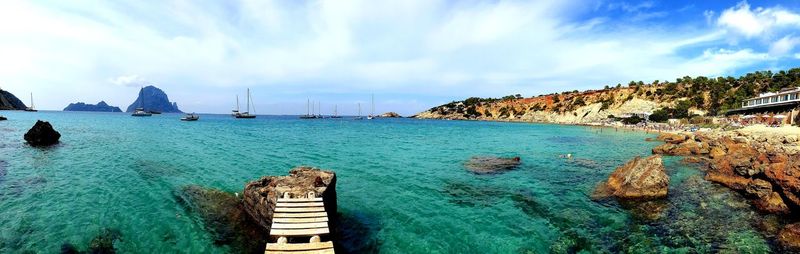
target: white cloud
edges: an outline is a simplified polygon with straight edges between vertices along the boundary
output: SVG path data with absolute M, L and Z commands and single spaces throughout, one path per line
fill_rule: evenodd
M 786 54 L 791 52 L 800 42 L 800 38 L 794 37 L 788 35 L 776 41 L 770 45 L 769 53 L 774 56 L 782 56 Z
M 145 86 L 150 84 L 150 82 L 148 82 L 143 78 L 137 75 L 126 75 L 122 76 L 120 76 L 108 80 L 112 83 L 120 86 L 135 87 Z
M 136 97 L 133 90 L 119 88 L 156 82 L 176 101 L 198 101 L 192 111 L 227 112 L 235 94 L 251 86 L 259 100 L 277 104 L 302 101 L 312 93 L 399 95 L 445 98 L 472 96 L 496 96 L 513 93 L 534 94 L 565 90 L 594 88 L 627 80 L 670 79 L 687 75 L 723 75 L 769 60 L 769 56 L 744 46 L 734 51 L 722 50 L 726 33 L 719 27 L 735 29 L 720 17 L 718 25 L 704 28 L 650 24 L 646 27 L 615 26 L 613 16 L 582 17 L 586 2 L 577 0 L 516 2 L 455 2 L 432 0 L 417 0 L 384 2 L 361 0 L 291 2 L 242 0 L 217 2 L 100 2 L 84 5 L 76 3 L 10 1 L 0 8 L 0 78 L 7 89 L 23 92 L 33 89 L 46 108 L 61 108 L 69 102 L 105 100 L 112 104 L 127 105 Z M 766 34 L 768 30 L 787 27 L 796 22 L 794 13 L 780 9 L 752 9 L 744 2 L 724 12 L 738 11 L 760 23 L 761 16 L 771 17 L 770 29 L 747 28 L 751 33 Z M 618 4 L 614 8 L 628 12 L 639 12 L 653 7 L 652 1 L 639 4 Z M 275 106 L 270 108 L 281 111 L 273 113 L 300 113 Z M 705 13 L 707 18 L 713 18 L 714 11 Z
M 731 8 L 727 9 L 721 13 L 718 22 L 719 25 L 737 32 L 749 38 L 752 37 L 766 35 L 774 29 L 780 29 L 790 27 L 795 29 L 800 27 L 800 15 L 796 13 L 778 7 L 768 8 L 759 7 L 752 9 L 750 5 L 744 1 Z

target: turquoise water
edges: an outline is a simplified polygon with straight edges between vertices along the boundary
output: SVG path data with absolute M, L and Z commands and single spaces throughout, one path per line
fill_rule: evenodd
M 119 252 L 188 253 L 222 253 L 235 251 L 228 246 L 215 244 L 197 216 L 175 201 L 174 191 L 191 184 L 240 193 L 245 183 L 264 175 L 284 175 L 292 166 L 309 165 L 337 171 L 338 206 L 346 224 L 343 246 L 350 252 L 417 253 L 475 253 L 674 252 L 678 253 L 730 251 L 759 253 L 770 251 L 770 236 L 757 228 L 765 221 L 742 198 L 726 189 L 705 182 L 697 166 L 680 163 L 677 157 L 665 160 L 672 179 L 669 199 L 642 207 L 589 199 L 594 187 L 616 167 L 638 155 L 646 156 L 657 143 L 643 141 L 652 134 L 573 126 L 481 122 L 387 119 L 356 121 L 343 119 L 301 120 L 291 117 L 261 117 L 251 120 L 235 119 L 222 115 L 203 115 L 199 122 L 178 122 L 180 115 L 168 114 L 136 119 L 124 113 L 28 112 L 0 112 L 11 119 L 0 124 L 0 253 L 38 252 L 57 253 L 65 242 L 83 249 L 106 227 L 118 231 L 121 238 L 113 243 Z M 475 175 L 463 169 L 463 163 L 474 155 L 521 156 L 523 164 L 517 170 L 495 175 Z M 49 120 L 62 135 L 61 144 L 49 149 L 31 148 L 21 138 L 37 119 Z M 559 159 L 560 154 L 573 153 L 573 160 Z M 641 215 L 653 209 L 661 213 Z

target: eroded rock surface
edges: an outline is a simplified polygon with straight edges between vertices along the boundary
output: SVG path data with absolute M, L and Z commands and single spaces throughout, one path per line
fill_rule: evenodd
M 621 199 L 653 199 L 665 197 L 668 193 L 669 177 L 666 173 L 663 164 L 662 158 L 656 155 L 645 158 L 637 157 L 618 168 L 610 175 L 607 181 L 599 184 L 593 196 L 596 199 L 614 196 Z
M 268 230 L 272 223 L 272 216 L 277 198 L 282 197 L 286 192 L 292 198 L 303 198 L 307 197 L 308 193 L 313 192 L 315 197 L 322 197 L 324 202 L 326 212 L 329 218 L 329 227 L 334 228 L 337 210 L 336 193 L 335 187 L 336 181 L 336 176 L 334 172 L 310 167 L 298 167 L 289 171 L 289 176 L 266 176 L 254 181 L 247 183 L 244 190 L 244 209 L 260 226 Z

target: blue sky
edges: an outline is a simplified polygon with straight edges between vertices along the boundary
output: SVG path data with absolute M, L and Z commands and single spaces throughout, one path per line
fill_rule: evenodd
M 0 2 L 0 87 L 23 97 L 33 91 L 38 108 L 58 110 L 75 101 L 95 103 L 101 100 L 124 108 L 134 100 L 139 86 L 153 84 L 165 90 L 184 111 L 227 113 L 233 106 L 236 94 L 243 95 L 247 87 L 252 88 L 258 114 L 304 114 L 307 99 L 322 101 L 323 111 L 330 112 L 335 104 L 343 114 L 355 114 L 357 103 L 367 104 L 372 93 L 376 98 L 376 112 L 395 111 L 408 116 L 436 105 L 472 96 L 495 97 L 518 93 L 529 96 L 569 90 L 593 89 L 634 80 L 670 80 L 687 75 L 732 76 L 757 70 L 795 68 L 800 61 L 800 1 L 590 1 L 570 0 L 548 1 L 447 1 L 425 0 L 384 1 L 365 0 L 307 1 L 13 1 Z

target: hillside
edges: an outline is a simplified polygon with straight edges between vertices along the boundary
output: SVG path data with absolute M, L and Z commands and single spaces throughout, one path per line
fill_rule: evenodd
M 800 67 L 775 73 L 768 71 L 760 71 L 747 74 L 737 78 L 729 77 L 709 78 L 700 76 L 695 78 L 688 77 L 678 78 L 675 82 L 657 80 L 650 83 L 630 81 L 626 87 L 619 83 L 614 87 L 607 86 L 602 90 L 575 91 L 525 98 L 519 95 L 507 96 L 499 99 L 474 97 L 461 101 L 456 101 L 432 108 L 415 116 L 419 118 L 441 119 L 510 120 L 561 123 L 582 123 L 597 122 L 607 119 L 609 115 L 618 116 L 631 113 L 654 113 L 660 121 L 669 118 L 686 118 L 694 114 L 719 115 L 730 109 L 738 108 L 744 99 L 756 96 L 760 93 L 778 91 L 783 88 L 800 86 Z
M 24 110 L 27 106 L 19 99 L 14 95 L 7 91 L 0 89 L 0 110 Z

